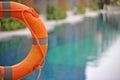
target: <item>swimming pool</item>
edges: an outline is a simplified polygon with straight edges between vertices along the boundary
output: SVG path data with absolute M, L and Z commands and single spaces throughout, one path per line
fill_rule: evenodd
M 105 57 L 106 59 L 106 55 L 105 53 L 115 42 L 120 34 L 119 26 L 120 27 L 118 20 L 120 19 L 114 15 L 111 16 L 113 17 L 107 17 L 107 15 L 102 15 L 101 13 L 98 17 L 90 18 L 85 18 L 83 22 L 80 22 L 73 24 L 68 23 L 57 26 L 53 31 L 49 32 L 49 46 L 48 51 L 46 57 L 46 63 L 42 71 L 40 80 L 92 80 L 92 78 L 90 78 L 90 74 L 93 74 L 93 72 L 89 70 L 88 69 L 88 68 L 89 66 L 93 68 L 89 68 L 90 69 L 95 69 L 99 66 L 101 58 Z M 30 37 L 22 36 L 16 36 L 11 38 L 5 39 L 0 41 L 0 65 L 6 66 L 7 65 L 11 65 L 15 64 L 19 62 L 26 57 L 27 53 L 28 54 L 31 47 L 32 41 Z M 21 79 L 24 80 L 32 80 L 36 78 L 38 73 L 37 70 L 25 78 Z M 103 74 L 101 77 L 104 76 Z

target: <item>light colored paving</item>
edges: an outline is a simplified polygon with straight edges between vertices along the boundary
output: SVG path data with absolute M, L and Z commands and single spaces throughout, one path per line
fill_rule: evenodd
M 97 15 L 101 12 L 97 11 L 96 12 L 90 11 L 92 12 L 88 11 L 87 10 L 86 14 L 82 15 L 77 15 L 79 14 L 75 15 L 72 13 L 74 12 L 68 11 L 67 14 L 67 18 L 62 20 L 46 20 L 45 16 L 43 15 L 41 15 L 41 19 L 42 19 L 46 26 L 47 31 L 50 31 L 54 29 L 56 25 L 60 25 L 66 23 L 74 24 L 74 23 L 82 21 L 84 18 L 85 17 L 94 17 L 99 16 Z
M 82 15 L 75 15 L 70 11 L 68 11 L 67 14 L 67 18 L 62 20 L 46 20 L 45 16 L 43 15 L 40 16 L 41 20 L 43 21 L 46 26 L 46 28 L 48 32 L 52 30 L 58 25 L 60 25 L 66 23 L 74 24 L 74 23 L 82 21 L 84 18 L 85 17 L 93 17 L 98 16 L 99 12 L 97 11 L 98 12 L 94 12 L 90 11 L 92 12 L 88 11 L 86 14 Z M 26 35 L 30 35 L 30 33 L 28 29 L 27 28 L 23 30 L 11 31 L 2 32 L 4 31 L 1 32 L 0 30 L 0 39 L 3 39 L 8 37 L 17 36 Z
M 30 32 L 27 28 L 25 29 L 14 31 L 4 31 L 0 32 L 0 40 L 3 39 L 14 36 L 20 36 L 24 35 L 31 36 L 31 33 Z

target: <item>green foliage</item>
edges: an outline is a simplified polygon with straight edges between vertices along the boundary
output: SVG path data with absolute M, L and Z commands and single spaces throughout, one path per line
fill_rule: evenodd
M 86 10 L 87 9 L 83 6 L 77 6 L 77 13 L 81 14 L 85 14 Z
M 53 6 L 47 6 L 47 14 L 53 14 L 55 9 Z
M 119 7 L 120 5 L 120 0 L 117 0 L 116 3 Z
M 37 9 L 33 9 L 39 14 L 41 14 L 41 11 L 40 10 L 36 8 Z
M 90 2 L 89 7 L 91 10 L 95 11 L 99 9 L 98 5 L 94 3 L 91 3 Z
M 47 9 L 47 19 L 50 20 L 56 20 L 57 19 L 58 20 L 67 18 L 66 17 L 66 12 L 60 8 L 56 8 L 52 6 L 48 6 Z
M 17 2 L 21 2 L 23 0 L 11 0 Z
M 55 13 L 55 18 L 58 19 L 62 19 L 66 18 L 66 14 L 65 11 L 59 8 L 55 8 L 54 15 Z
M 7 18 L 2 18 L 1 20 L 0 18 L 1 26 L 1 30 L 4 31 L 8 31 L 21 29 L 26 27 L 25 24 L 24 24 L 21 22 L 15 19 Z
M 109 5 L 110 4 L 110 0 L 98 0 L 98 3 L 99 9 L 103 9 L 104 7 L 104 5 Z
M 102 1 L 98 3 L 99 9 L 103 9 L 104 7 L 104 1 L 103 3 Z
M 110 4 L 110 0 L 104 0 L 104 4 L 109 5 Z

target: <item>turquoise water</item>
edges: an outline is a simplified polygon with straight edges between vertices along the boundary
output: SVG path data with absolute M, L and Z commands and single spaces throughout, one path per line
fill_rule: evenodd
M 79 22 L 74 24 L 69 24 L 71 23 L 61 25 L 56 27 L 54 31 L 49 32 L 49 46 L 48 51 L 46 57 L 46 63 L 42 71 L 40 80 L 89 80 L 87 77 L 87 71 L 86 69 L 89 65 L 96 66 L 99 64 L 98 61 L 100 58 L 104 57 L 104 52 L 115 42 L 117 37 L 119 34 L 119 28 L 120 26 L 118 21 L 119 19 L 119 17 L 115 15 L 112 15 L 112 17 L 107 17 L 107 15 L 102 15 L 101 13 L 98 17 L 92 18 L 85 18 L 83 22 Z M 15 64 L 19 62 L 26 57 L 30 50 L 32 41 L 31 38 L 25 36 L 21 36 L 17 37 L 18 36 L 14 37 L 3 40 L 0 41 L 0 65 L 5 66 L 7 66 Z M 25 78 L 21 79 L 24 80 L 35 80 L 35 79 L 37 76 L 38 71 L 37 70 Z

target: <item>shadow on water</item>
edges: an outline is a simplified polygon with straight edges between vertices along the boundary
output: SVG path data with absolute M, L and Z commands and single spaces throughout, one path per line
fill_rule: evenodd
M 46 62 L 45 66 L 42 71 L 41 78 L 40 80 L 86 80 L 87 76 L 86 75 L 86 67 L 89 65 L 93 66 L 97 66 L 99 64 L 98 62 L 101 57 L 104 56 L 103 52 L 114 42 L 117 37 L 118 33 L 119 35 L 119 30 L 120 24 L 119 26 L 118 18 L 115 16 L 109 17 L 108 15 L 104 14 L 99 14 L 101 15 L 95 18 L 85 18 L 83 22 L 80 22 L 73 25 L 74 24 L 64 24 L 56 27 L 54 31 L 49 32 L 49 46 L 48 51 L 46 57 Z M 11 65 L 15 64 L 19 62 L 26 57 L 26 56 L 30 49 L 31 43 L 31 39 L 26 37 L 13 37 L 13 38 L 1 41 L 0 44 L 0 65 L 6 66 L 7 65 Z M 35 79 L 37 76 L 37 71 L 34 71 L 31 75 L 21 80 L 28 80 Z

